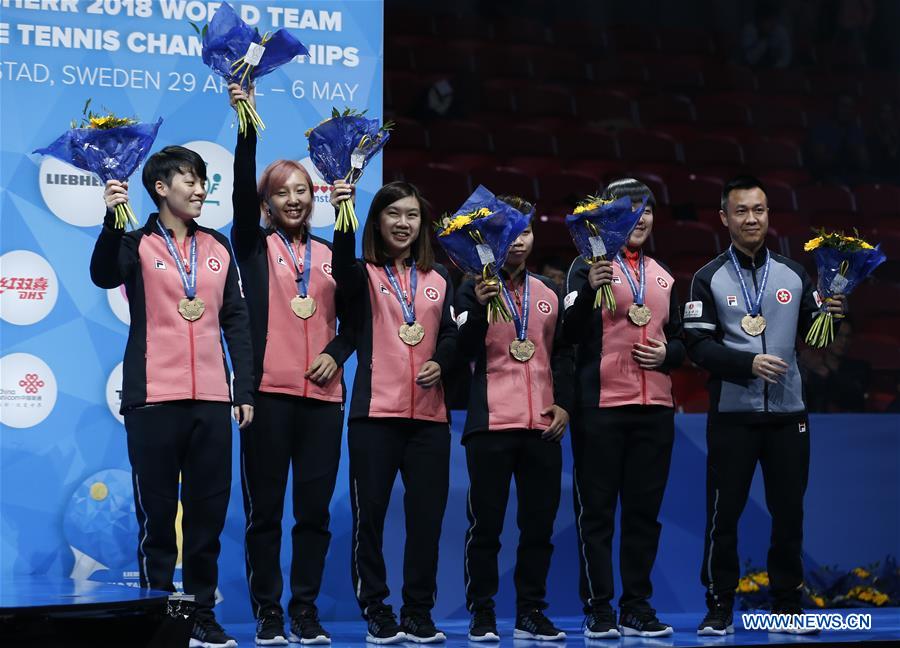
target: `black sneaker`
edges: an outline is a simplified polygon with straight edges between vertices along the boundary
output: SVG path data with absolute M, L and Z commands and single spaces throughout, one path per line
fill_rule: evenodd
M 698 627 L 697 634 L 703 636 L 723 636 L 734 633 L 733 616 L 732 607 L 719 604 L 713 604 L 709 608 L 705 617 Z
M 367 614 L 368 630 L 366 638 L 367 642 L 375 644 L 389 644 L 398 643 L 406 640 L 406 636 L 389 606 L 381 606 L 374 609 Z
M 496 616 L 493 609 L 481 609 L 473 612 L 472 618 L 470 622 L 468 637 L 470 641 L 478 642 L 499 641 L 500 639 L 496 624 Z
M 586 615 L 584 622 L 584 637 L 591 639 L 617 639 L 621 637 L 616 621 L 616 613 L 609 607 L 601 609 L 594 609 Z
M 673 634 L 673 629 L 670 625 L 660 622 L 652 608 L 646 607 L 620 611 L 619 619 L 619 629 L 623 636 L 656 637 L 665 637 Z
M 331 644 L 331 639 L 330 634 L 321 626 L 317 612 L 315 609 L 302 612 L 298 615 L 291 618 L 291 631 L 289 639 L 291 643 L 298 643 L 307 645 L 322 644 Z
M 535 609 L 528 612 L 517 614 L 514 632 L 514 639 L 530 639 L 540 641 L 549 641 L 564 640 L 566 636 L 565 632 L 554 626 L 552 622 L 545 616 L 541 610 Z
M 792 617 L 795 615 L 804 615 L 805 613 L 800 604 L 777 604 L 773 605 L 772 614 L 781 615 L 788 615 Z M 771 633 L 783 633 L 799 635 L 812 634 L 818 634 L 819 630 L 812 628 L 795 627 L 788 629 L 779 629 L 771 628 L 767 631 Z
M 446 635 L 441 631 L 436 628 L 429 613 L 423 612 L 421 613 L 405 614 L 401 615 L 401 626 L 407 640 L 416 643 L 429 643 L 442 642 L 446 640 Z
M 257 620 L 255 643 L 258 645 L 287 645 L 288 643 L 284 629 L 284 620 L 280 610 L 274 610 L 263 612 Z
M 194 623 L 189 644 L 190 648 L 237 648 L 237 641 L 226 633 L 222 627 L 216 620 L 212 610 L 202 610 L 197 612 Z

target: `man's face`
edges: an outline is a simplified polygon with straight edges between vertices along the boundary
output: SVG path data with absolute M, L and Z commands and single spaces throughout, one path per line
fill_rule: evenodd
M 732 241 L 745 250 L 757 250 L 765 241 L 768 228 L 768 210 L 766 194 L 759 188 L 737 189 L 729 193 L 725 211 L 720 211 L 720 219 L 727 228 Z

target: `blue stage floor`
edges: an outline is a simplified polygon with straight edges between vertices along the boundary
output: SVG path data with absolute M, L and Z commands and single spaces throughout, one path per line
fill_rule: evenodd
M 882 609 L 832 610 L 841 613 L 872 613 L 872 631 L 834 631 L 812 636 L 799 636 L 742 630 L 738 613 L 735 618 L 736 634 L 725 637 L 697 637 L 696 626 L 703 616 L 699 614 L 660 614 L 660 618 L 675 627 L 676 631 L 672 637 L 659 639 L 625 638 L 618 640 L 600 640 L 586 641 L 581 634 L 581 617 L 558 617 L 553 620 L 569 635 L 566 642 L 537 642 L 512 639 L 513 620 L 501 619 L 498 624 L 502 639 L 499 644 L 469 642 L 466 637 L 468 621 L 464 619 L 444 621 L 437 624 L 448 636 L 445 647 L 488 648 L 499 645 L 503 648 L 551 648 L 555 645 L 585 645 L 591 648 L 600 648 L 619 645 L 634 648 L 657 646 L 732 646 L 788 644 L 814 644 L 819 646 L 852 642 L 886 642 L 881 645 L 900 646 L 900 608 Z M 365 623 L 360 622 L 328 622 L 323 624 L 332 634 L 334 648 L 365 645 Z M 228 625 L 227 630 L 234 634 L 243 648 L 254 647 L 254 625 Z M 404 648 L 410 648 L 419 645 L 405 642 Z

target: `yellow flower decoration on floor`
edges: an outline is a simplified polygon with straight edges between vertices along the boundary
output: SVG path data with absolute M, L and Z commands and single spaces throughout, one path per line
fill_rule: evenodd
M 759 585 L 768 587 L 770 583 L 769 582 L 769 577 L 767 572 L 759 572 L 750 575 L 750 577 L 753 581 Z

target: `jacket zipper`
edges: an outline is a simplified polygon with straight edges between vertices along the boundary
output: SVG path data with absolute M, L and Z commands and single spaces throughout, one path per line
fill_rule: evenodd
M 529 418 L 528 429 L 534 429 L 534 415 L 533 408 L 532 387 L 530 367 L 530 361 L 525 362 L 526 381 L 528 397 L 528 402 Z
M 308 324 L 308 320 L 304 319 L 302 322 L 304 330 L 305 345 L 304 354 L 305 361 L 303 366 L 308 369 L 309 365 L 309 352 L 310 346 Z M 298 244 L 297 257 L 300 261 L 300 272 L 302 273 L 306 270 L 303 266 L 303 259 L 305 258 L 301 253 L 300 247 Z M 308 397 L 309 383 L 310 383 L 309 378 L 304 377 L 304 385 L 303 396 Z M 306 246 L 311 245 L 311 241 L 308 236 L 307 239 Z M 309 288 L 308 284 L 305 288 L 307 292 L 307 296 L 309 296 Z
M 410 408 L 410 418 L 415 419 L 415 390 L 416 386 L 415 379 L 415 367 L 413 349 L 410 345 L 408 349 L 410 364 L 410 387 L 411 385 L 410 396 L 411 401 Z
M 647 371 L 639 366 L 639 369 L 641 377 L 641 401 L 643 405 L 648 405 L 647 392 L 647 382 L 646 375 Z M 643 346 L 647 344 L 647 326 L 641 327 L 641 338 Z
M 407 346 L 409 356 L 410 376 L 410 418 L 415 419 L 415 398 L 416 386 L 415 379 L 416 375 L 415 368 L 415 360 L 412 346 Z M 404 272 L 398 275 L 402 295 L 409 305 L 410 297 L 407 291 L 411 290 L 411 283 L 406 276 L 406 270 L 404 267 Z
M 196 378 L 195 355 L 194 330 L 194 323 L 189 321 L 189 335 L 190 345 L 191 367 L 192 391 L 192 399 L 197 400 Z
M 532 381 L 530 367 L 530 360 L 524 363 L 528 401 L 528 410 L 529 416 L 527 429 L 534 429 L 534 413 L 533 408 Z M 521 298 L 519 290 L 514 290 L 515 303 L 516 307 L 521 313 L 522 305 Z M 527 274 L 525 279 L 527 282 Z M 524 281 L 523 283 L 523 290 L 524 288 Z
M 309 368 L 309 345 L 310 347 L 308 325 L 307 320 L 303 320 L 303 324 L 305 340 L 304 357 L 304 362 L 303 367 Z M 303 396 L 308 397 L 309 382 L 310 382 L 309 378 L 304 377 L 304 387 Z
M 191 391 L 193 400 L 197 399 L 195 347 L 194 332 L 194 322 L 189 320 L 189 344 L 190 352 L 191 374 L 191 379 L 192 387 Z M 187 262 L 183 263 L 186 268 L 190 269 L 187 257 L 187 236 L 182 242 L 183 259 Z
M 764 391 L 763 395 L 764 399 L 764 412 L 769 413 L 769 393 L 768 382 L 763 381 L 763 385 Z M 759 290 L 757 282 L 755 259 L 751 259 L 751 273 L 753 280 L 755 291 Z M 765 331 L 761 333 L 762 354 L 767 354 L 767 349 Z M 761 304 L 760 307 L 760 311 L 758 315 L 762 316 Z

